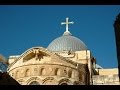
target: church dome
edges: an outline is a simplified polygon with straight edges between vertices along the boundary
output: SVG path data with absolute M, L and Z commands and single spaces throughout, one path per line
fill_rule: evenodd
M 54 40 L 48 45 L 47 49 L 51 51 L 57 51 L 55 52 L 60 51 L 70 51 L 68 50 L 74 51 L 87 50 L 87 48 L 85 44 L 79 39 L 76 37 L 72 36 L 72 35 L 68 30 L 67 32 L 63 32 L 65 33 L 60 37 L 59 37 Z

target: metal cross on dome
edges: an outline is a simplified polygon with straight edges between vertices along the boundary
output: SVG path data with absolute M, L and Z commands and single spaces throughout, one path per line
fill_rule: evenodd
M 61 25 L 66 24 L 66 32 L 70 32 L 68 30 L 68 24 L 74 24 L 73 20 L 72 22 L 68 22 L 68 18 L 69 19 L 67 16 L 66 21 L 67 22 L 62 22 Z

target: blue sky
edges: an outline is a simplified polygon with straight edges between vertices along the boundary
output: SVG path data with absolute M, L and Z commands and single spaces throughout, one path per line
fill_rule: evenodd
M 71 35 L 75 36 L 83 41 L 87 46 L 89 50 L 91 50 L 93 56 L 96 57 L 97 63 L 103 67 L 104 68 L 113 68 L 117 67 L 117 62 L 116 47 L 114 31 L 113 24 L 118 13 L 120 13 L 120 5 L 12 5 L 1 5 L 0 8 L 0 42 L 1 40 L 0 47 L 0 53 L 6 57 L 7 58 L 11 55 L 19 55 L 23 53 L 26 50 L 32 47 L 37 46 L 47 47 L 51 41 L 58 37 L 62 35 L 65 30 L 65 25 L 61 27 L 61 22 L 65 21 L 65 18 L 68 17 L 70 21 L 74 21 L 74 25 L 69 25 L 69 31 L 73 34 Z

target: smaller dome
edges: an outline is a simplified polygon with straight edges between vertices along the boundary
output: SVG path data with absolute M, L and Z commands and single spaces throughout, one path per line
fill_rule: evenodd
M 102 69 L 102 67 L 100 65 L 96 64 L 96 68 L 98 69 Z

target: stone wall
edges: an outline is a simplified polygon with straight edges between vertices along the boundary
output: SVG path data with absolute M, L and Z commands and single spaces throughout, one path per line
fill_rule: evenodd
M 70 85 L 77 84 L 85 84 L 86 82 L 86 72 L 83 66 L 83 71 L 81 67 L 81 70 L 78 70 L 74 68 L 58 65 L 27 65 L 29 66 L 24 66 L 16 68 L 10 71 L 9 74 L 21 84 L 25 85 L 29 84 L 34 81 L 36 81 L 36 78 L 35 80 L 36 77 L 38 81 L 37 82 L 40 84 L 44 85 L 46 83 L 48 84 L 49 81 L 49 84 L 55 84 L 55 85 L 62 84 L 63 82 Z M 33 78 L 35 79 L 31 79 L 32 78 Z M 51 83 L 50 82 L 51 79 Z
M 115 74 L 111 75 L 95 75 L 92 77 L 93 81 L 93 85 L 120 85 L 119 80 L 118 74 Z

